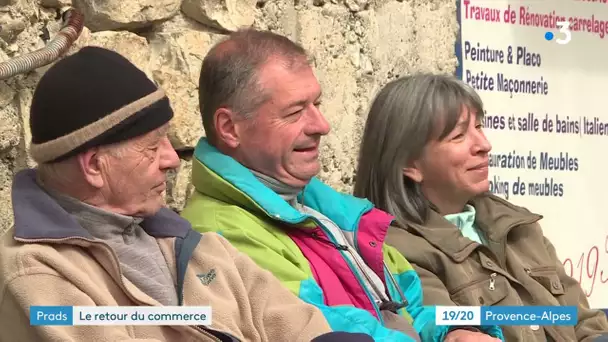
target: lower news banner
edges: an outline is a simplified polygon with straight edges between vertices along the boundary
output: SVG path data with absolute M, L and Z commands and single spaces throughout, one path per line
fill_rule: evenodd
M 577 307 L 573 306 L 477 306 L 437 306 L 436 311 L 436 325 L 443 325 L 462 326 L 497 325 L 510 326 L 527 325 L 550 326 L 572 326 L 577 324 Z
M 190 306 L 161 306 L 157 307 L 137 306 L 30 306 L 30 322 L 32 326 L 55 325 L 69 326 L 88 325 L 211 325 L 211 307 L 207 306 L 200 307 Z

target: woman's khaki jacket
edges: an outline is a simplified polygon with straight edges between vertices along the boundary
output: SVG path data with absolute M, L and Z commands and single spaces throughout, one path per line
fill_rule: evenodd
M 578 322 L 576 326 L 502 326 L 507 342 L 564 341 L 580 341 L 589 342 L 602 335 L 608 336 L 608 322 L 603 311 L 590 309 L 586 296 L 576 280 L 567 276 L 553 246 L 544 235 L 538 222 L 542 217 L 491 194 L 484 194 L 470 202 L 476 209 L 476 225 L 487 242 L 487 248 L 463 236 L 458 229 L 436 212 L 432 211 L 425 226 L 409 223 L 405 225 L 394 224 L 389 230 L 386 242 L 397 248 L 417 270 L 423 285 L 425 305 L 490 306 L 494 305 L 509 306 L 529 305 L 540 306 L 578 306 Z

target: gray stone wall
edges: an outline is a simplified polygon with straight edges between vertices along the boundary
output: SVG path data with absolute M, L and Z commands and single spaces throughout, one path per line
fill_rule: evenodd
M 86 15 L 85 29 L 69 53 L 85 45 L 98 45 L 118 51 L 147 72 L 149 76 L 168 92 L 176 113 L 171 138 L 176 148 L 192 147 L 203 132 L 198 110 L 197 85 L 201 62 L 208 49 L 226 33 L 239 27 L 248 26 L 279 32 L 302 44 L 313 55 L 315 71 L 324 89 L 324 102 L 322 110 L 332 126 L 332 132 L 323 140 L 322 155 L 323 169 L 320 177 L 339 190 L 350 192 L 362 127 L 370 101 L 381 86 L 391 79 L 417 71 L 454 72 L 457 62 L 454 53 L 454 45 L 458 27 L 455 0 L 156 0 L 0 0 L 0 61 L 39 49 L 60 29 L 61 23 L 58 14 L 69 5 L 78 8 Z M 12 225 L 12 210 L 10 200 L 12 175 L 18 170 L 35 165 L 28 156 L 29 133 L 28 114 L 33 88 L 48 66 L 0 83 L 0 232 Z M 189 184 L 190 162 L 184 161 L 179 171 L 172 175 L 167 193 L 167 204 L 179 210 L 191 190 Z M 70 94 L 65 94 L 65 102 L 69 106 Z

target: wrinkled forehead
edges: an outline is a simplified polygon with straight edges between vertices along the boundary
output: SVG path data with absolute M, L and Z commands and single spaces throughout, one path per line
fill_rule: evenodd
M 270 101 L 275 105 L 281 108 L 286 108 L 300 103 L 301 102 L 313 101 L 321 96 L 321 86 L 318 81 L 311 66 L 305 58 L 300 59 L 295 59 L 291 61 L 277 60 L 270 61 L 260 70 L 258 83 L 260 87 L 268 96 Z

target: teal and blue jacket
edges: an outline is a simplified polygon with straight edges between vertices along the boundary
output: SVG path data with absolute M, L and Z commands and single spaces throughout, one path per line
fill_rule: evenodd
M 379 306 L 373 299 L 369 288 L 346 256 L 348 246 L 339 245 L 330 231 L 315 217 L 301 213 L 273 191 L 264 185 L 246 168 L 232 158 L 221 153 L 202 138 L 196 146 L 192 177 L 195 190 L 181 214 L 200 232 L 215 231 L 227 239 L 238 249 L 252 258 L 257 264 L 273 273 L 284 285 L 303 300 L 316 306 L 322 311 L 333 330 L 366 333 L 378 341 L 408 342 L 415 340 L 404 333 L 385 327 Z M 405 305 L 396 311 L 410 322 L 423 341 L 443 341 L 451 326 L 435 325 L 435 307 L 423 306 L 421 281 L 409 262 L 395 249 L 383 243 L 393 217 L 375 208 L 369 201 L 337 192 L 314 177 L 298 197 L 304 205 L 322 213 L 340 227 L 344 233 L 354 236 L 354 248 L 372 270 L 382 279 L 392 301 Z M 480 327 L 488 334 L 502 338 L 500 327 Z

